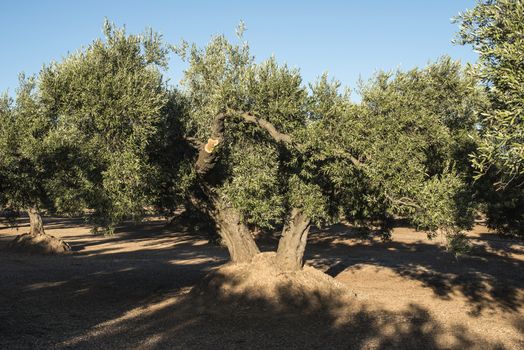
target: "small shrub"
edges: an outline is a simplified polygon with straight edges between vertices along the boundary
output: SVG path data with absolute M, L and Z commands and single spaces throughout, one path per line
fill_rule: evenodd
M 449 232 L 445 233 L 446 241 L 446 250 L 451 252 L 457 257 L 462 255 L 466 255 L 470 254 L 472 250 L 472 246 L 469 240 L 464 232 Z

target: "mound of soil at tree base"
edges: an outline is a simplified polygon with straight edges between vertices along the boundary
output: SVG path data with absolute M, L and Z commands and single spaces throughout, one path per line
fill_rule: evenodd
M 279 311 L 298 309 L 302 312 L 313 312 L 321 310 L 331 310 L 340 309 L 354 301 L 355 294 L 349 292 L 347 286 L 343 285 L 330 276 L 310 266 L 305 266 L 301 271 L 283 272 L 276 263 L 276 253 L 271 252 L 257 254 L 250 263 L 227 264 L 207 275 L 202 282 L 193 288 L 190 294 L 207 305 L 235 305 L 253 307 L 268 308 Z
M 51 235 L 45 234 L 33 235 L 29 233 L 25 233 L 16 237 L 13 241 L 8 244 L 8 249 L 13 251 L 34 254 L 44 254 L 48 255 L 59 254 L 63 254 L 71 251 L 71 247 L 65 242 Z

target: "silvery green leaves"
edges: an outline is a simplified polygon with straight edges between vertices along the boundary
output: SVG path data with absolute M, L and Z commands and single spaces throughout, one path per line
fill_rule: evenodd
M 357 140 L 354 148 L 364 161 L 363 171 L 373 185 L 369 188 L 376 188 L 376 192 L 371 194 L 389 203 L 386 211 L 390 215 L 406 217 L 422 229 L 434 232 L 438 228 L 449 227 L 456 231 L 470 227 L 472 220 L 472 200 L 467 171 L 469 167 L 468 156 L 471 140 L 476 140 L 475 117 L 475 107 L 483 103 L 483 94 L 475 85 L 475 81 L 465 74 L 459 63 L 452 61 L 448 58 L 443 58 L 423 69 L 416 69 L 405 72 L 399 71 L 394 74 L 382 72 L 361 87 L 362 108 L 354 112 L 355 126 L 361 129 L 355 136 Z
M 478 62 L 473 73 L 480 78 L 484 84 L 491 103 L 491 108 L 485 109 L 481 116 L 479 126 L 481 137 L 478 150 L 473 157 L 473 163 L 481 176 L 494 167 L 500 176 L 496 185 L 500 188 L 514 181 L 520 185 L 524 172 L 524 129 L 523 125 L 524 109 L 524 2 L 520 0 L 494 0 L 489 1 L 481 1 L 472 9 L 465 12 L 455 19 L 461 25 L 457 38 L 458 43 L 471 45 L 479 55 Z
M 77 193 L 83 193 L 83 205 L 94 210 L 99 224 L 107 226 L 126 218 L 137 218 L 142 215 L 146 206 L 152 203 L 152 182 L 158 170 L 149 158 L 149 147 L 157 140 L 168 99 L 168 93 L 160 69 L 167 66 L 167 47 L 162 43 L 161 36 L 150 30 L 141 35 L 131 35 L 107 21 L 104 25 L 105 38 L 93 41 L 89 46 L 66 57 L 63 61 L 54 63 L 42 69 L 38 81 L 38 89 L 45 112 L 63 132 L 63 138 L 68 139 L 81 162 L 79 166 L 87 175 L 81 177 L 73 187 L 54 184 L 54 188 L 77 188 Z M 70 172 L 79 167 L 70 165 Z M 68 137 L 74 133 L 74 138 Z
M 457 36 L 457 43 L 471 45 L 478 54 L 478 62 L 470 71 L 471 75 L 479 79 L 482 83 L 488 96 L 489 105 L 483 105 L 477 126 L 479 131 L 478 148 L 471 154 L 471 161 L 475 168 L 477 183 L 484 189 L 480 192 L 479 200 L 484 202 L 489 226 L 496 229 L 500 232 L 521 235 L 523 231 L 524 213 L 522 203 L 524 199 L 524 75 L 524 2 L 520 0 L 492 0 L 478 2 L 474 8 L 463 13 L 455 19 L 461 26 Z

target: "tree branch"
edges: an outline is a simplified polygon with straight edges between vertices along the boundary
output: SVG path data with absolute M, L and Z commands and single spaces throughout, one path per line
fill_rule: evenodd
M 256 125 L 267 131 L 273 139 L 277 142 L 287 144 L 292 144 L 293 141 L 290 135 L 279 132 L 273 124 L 266 120 L 258 117 L 248 112 L 236 112 L 238 116 L 240 116 L 245 121 Z
M 279 132 L 275 127 L 275 126 L 266 120 L 258 117 L 248 112 L 244 112 L 232 111 L 232 112 L 237 114 L 244 119 L 244 121 L 254 124 L 266 130 L 275 141 L 286 144 L 293 145 L 293 140 L 290 135 Z M 351 161 L 352 164 L 360 168 L 364 166 L 362 162 L 348 152 L 338 155 Z
M 183 140 L 187 142 L 190 146 L 198 150 L 202 147 L 203 143 L 199 140 L 197 138 L 191 137 L 182 137 Z
M 186 138 L 187 141 L 200 150 L 195 165 L 197 173 L 202 176 L 206 175 L 216 164 L 217 158 L 216 152 L 213 152 L 214 147 L 221 143 L 223 139 L 225 127 L 225 119 L 236 116 L 249 123 L 256 125 L 267 132 L 277 142 L 287 145 L 296 146 L 291 136 L 287 134 L 280 132 L 272 123 L 249 112 L 240 111 L 228 109 L 226 113 L 220 113 L 215 116 L 211 129 L 211 136 L 206 145 L 193 138 Z M 364 165 L 361 161 L 348 152 L 342 152 L 336 155 L 349 160 L 354 166 L 362 168 Z
M 348 153 L 346 156 L 346 158 L 350 160 L 352 163 L 354 165 L 359 168 L 360 168 L 364 167 L 364 163 L 363 163 L 352 155 Z
M 365 165 L 364 163 L 352 155 L 349 151 L 350 150 L 339 151 L 341 150 L 337 150 L 334 152 L 334 156 L 349 160 L 352 164 L 359 168 L 363 168 Z
M 384 196 L 389 200 L 394 203 L 402 205 L 411 207 L 417 209 L 422 209 L 421 206 L 416 203 L 411 199 L 406 197 L 402 197 L 399 199 L 394 198 L 388 195 L 387 192 L 384 192 Z

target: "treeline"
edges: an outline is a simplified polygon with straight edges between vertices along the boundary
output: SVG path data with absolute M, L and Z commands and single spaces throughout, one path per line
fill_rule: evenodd
M 461 246 L 462 231 L 472 227 L 476 213 L 486 214 L 489 226 L 507 234 L 522 234 L 524 194 L 523 146 L 524 74 L 524 6 L 522 1 L 484 1 L 457 19 L 461 27 L 457 39 L 479 51 L 478 65 L 465 67 L 445 56 L 426 66 L 408 71 L 380 72 L 360 86 L 361 103 L 354 103 L 340 82 L 323 75 L 310 84 L 303 81 L 299 71 L 278 63 L 273 57 L 257 64 L 241 34 L 237 45 L 218 35 L 204 48 L 185 43 L 176 47 L 168 45 L 153 30 L 134 36 L 106 21 L 103 38 L 61 60 L 44 66 L 35 77 L 22 77 L 14 99 L 5 94 L 0 100 L 0 205 L 30 212 L 32 234 L 44 234 L 39 213 L 45 211 L 76 216 L 91 208 L 89 217 L 96 231 L 110 233 L 122 219 L 140 219 L 150 208 L 167 215 L 182 206 L 212 223 L 235 261 L 250 260 L 258 251 L 252 232 L 283 228 L 277 257 L 288 270 L 300 267 L 310 224 L 322 225 L 345 219 L 362 226 L 377 226 L 387 235 L 395 217 L 405 218 L 418 228 L 433 234 L 444 232 L 452 245 Z M 180 88 L 169 87 L 163 75 L 172 51 L 188 63 Z

